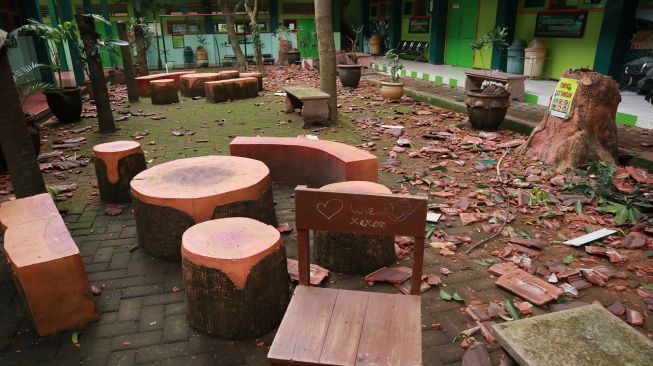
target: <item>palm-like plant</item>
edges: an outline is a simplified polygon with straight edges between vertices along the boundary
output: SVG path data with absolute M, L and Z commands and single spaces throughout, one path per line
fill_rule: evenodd
M 13 78 L 20 96 L 21 98 L 21 105 L 23 105 L 26 99 L 31 95 L 42 91 L 47 88 L 52 88 L 51 84 L 38 80 L 34 76 L 34 71 L 50 67 L 43 64 L 32 63 L 14 70 L 13 71 Z

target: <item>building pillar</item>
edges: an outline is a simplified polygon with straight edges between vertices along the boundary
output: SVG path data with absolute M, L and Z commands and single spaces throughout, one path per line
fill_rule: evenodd
M 402 10 L 402 0 L 391 0 L 389 10 L 389 16 L 388 45 L 389 48 L 392 49 L 396 48 L 401 39 L 401 32 Z
M 207 15 L 204 17 L 205 33 L 206 34 L 211 34 L 215 33 L 214 25 L 213 20 L 213 16 L 211 15 Z M 211 0 L 203 0 L 203 7 L 204 11 L 202 11 L 206 14 L 212 14 L 212 4 Z
M 72 64 L 73 72 L 74 70 L 75 81 L 78 86 L 82 86 L 84 83 L 84 68 L 81 62 L 81 56 L 78 39 L 75 33 L 73 31 L 72 37 L 68 41 L 68 45 L 70 53 Z M 71 0 L 59 0 L 59 4 L 63 21 L 73 21 L 73 14 Z
M 110 16 L 108 4 L 108 0 L 100 0 L 100 8 L 102 16 L 108 21 L 110 21 Z M 112 38 L 112 25 L 103 24 L 105 29 L 105 38 Z M 109 52 L 110 64 L 111 68 L 115 68 L 117 64 L 113 52 Z
M 506 27 L 508 35 L 506 41 L 511 45 L 514 39 L 517 16 L 518 4 L 518 0 L 499 0 L 497 6 L 496 27 Z M 497 70 L 506 71 L 507 63 L 507 50 L 493 50 L 492 54 L 491 67 L 492 70 Z
M 55 6 L 53 0 L 48 0 L 47 3 L 48 12 L 50 19 L 50 25 L 55 27 L 59 25 L 59 16 L 57 12 L 58 9 Z M 57 43 L 57 51 L 59 55 L 59 61 L 62 71 L 69 71 L 69 67 L 67 63 L 65 48 L 63 43 Z M 64 21 L 66 19 L 61 19 Z M 72 53 L 71 56 L 72 59 Z
M 339 0 L 332 0 L 332 22 L 333 32 L 340 32 L 341 30 L 341 24 L 342 8 L 341 1 Z
M 270 12 L 271 32 L 275 33 L 278 28 L 280 22 L 279 19 L 279 9 L 278 0 L 269 0 L 270 2 Z
M 142 17 L 142 11 L 141 4 L 141 0 L 134 0 L 133 3 L 133 13 L 135 18 L 138 19 Z M 85 6 L 88 1 L 90 5 L 91 0 L 84 0 L 84 1 Z
M 363 29 L 362 36 L 360 40 L 360 47 L 359 45 L 360 52 L 363 52 L 364 42 L 364 37 L 370 37 L 370 20 L 369 16 L 370 12 L 370 0 L 360 0 L 361 8 L 362 20 L 361 18 Z
M 28 0 L 22 2 L 22 13 L 21 11 L 23 25 L 27 23 L 27 19 L 33 19 L 42 23 L 42 19 L 40 9 L 40 5 L 38 0 Z M 52 64 L 45 41 L 39 37 L 35 36 L 31 36 L 35 49 L 37 61 L 38 63 L 51 66 Z M 52 68 L 40 68 L 41 80 L 47 83 L 54 84 L 55 80 Z
M 436 64 L 443 64 L 445 59 L 446 31 L 447 33 L 448 4 L 448 0 L 432 0 L 433 4 L 433 7 L 431 15 L 431 26 L 429 46 L 429 62 Z
M 619 80 L 623 65 L 624 57 L 629 45 L 629 41 L 633 34 L 635 22 L 634 22 L 637 9 L 637 1 L 623 0 L 607 0 L 604 12 L 604 16 L 595 55 L 595 60 L 593 69 L 598 72 L 611 76 L 616 80 Z
M 83 0 L 83 5 L 84 13 L 87 14 L 91 14 L 93 13 L 92 0 Z

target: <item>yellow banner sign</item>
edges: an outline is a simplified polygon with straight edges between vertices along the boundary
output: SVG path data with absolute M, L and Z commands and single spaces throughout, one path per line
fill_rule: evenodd
M 570 116 L 572 104 L 578 84 L 578 79 L 561 78 L 556 87 L 555 92 L 552 98 L 549 110 L 551 115 L 564 119 L 568 119 Z

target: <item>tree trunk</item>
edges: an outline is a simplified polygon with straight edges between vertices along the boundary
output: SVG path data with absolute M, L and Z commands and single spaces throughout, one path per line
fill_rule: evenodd
M 142 25 L 139 23 L 134 24 L 134 33 L 137 52 L 137 56 L 139 67 L 139 76 L 145 76 L 149 74 L 149 69 L 148 64 L 144 37 Z
M 128 94 L 128 99 L 130 103 L 134 103 L 139 102 L 139 98 L 135 82 L 135 70 L 132 61 L 131 46 L 121 46 L 121 52 L 123 63 Z M 128 42 L 127 32 L 126 29 L 126 24 L 122 21 L 118 21 L 117 26 L 119 35 L 119 39 Z
M 246 67 L 246 58 L 243 53 L 240 47 L 237 36 L 235 27 L 235 23 L 233 15 L 227 4 L 226 0 L 221 0 L 221 7 L 222 11 L 225 15 L 227 28 L 228 39 L 234 53 L 237 59 L 238 67 Z
M 0 142 L 9 171 L 13 188 L 17 198 L 22 198 L 46 192 L 45 185 L 28 132 L 25 118 L 14 82 L 8 56 L 8 50 L 0 44 L 0 85 L 4 85 L 0 90 L 0 98 L 3 106 L 0 110 Z
M 91 78 L 99 124 L 100 133 L 110 133 L 116 131 L 115 124 L 110 105 L 104 72 L 99 54 L 96 50 L 99 33 L 96 31 L 94 18 L 90 15 L 80 14 L 76 14 L 76 19 L 83 45 Z
M 569 69 L 564 72 L 562 77 L 579 80 L 569 116 L 567 120 L 551 115 L 548 111 L 543 120 L 532 132 L 527 142 L 519 148 L 518 153 L 524 153 L 529 157 L 554 166 L 558 172 L 564 172 L 579 165 L 592 161 L 599 160 L 615 164 L 617 155 L 617 135 L 616 116 L 617 108 L 621 100 L 618 84 L 610 77 L 586 69 L 574 70 Z
M 247 12 L 250 17 L 250 27 L 252 30 L 252 36 L 253 42 L 255 49 L 255 56 L 257 68 L 261 75 L 265 76 L 265 71 L 263 59 L 262 54 L 262 43 L 259 32 L 257 19 L 258 15 L 258 0 L 254 0 L 253 8 L 249 8 L 248 1 L 245 1 L 245 8 Z
M 318 41 L 319 58 L 320 68 L 320 89 L 331 96 L 329 100 L 329 118 L 332 123 L 337 119 L 336 65 L 335 46 L 333 34 L 331 0 L 315 0 L 315 6 L 316 26 Z

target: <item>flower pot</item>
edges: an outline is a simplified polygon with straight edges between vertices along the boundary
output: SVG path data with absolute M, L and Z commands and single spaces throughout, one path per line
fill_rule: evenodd
M 46 100 L 50 110 L 57 119 L 62 123 L 78 121 L 81 119 L 82 105 L 81 88 L 77 87 L 67 87 L 64 88 L 44 90 L 43 93 L 46 97 Z
M 289 51 L 285 52 L 287 59 L 288 63 L 292 64 L 295 63 L 295 64 L 300 62 L 300 55 L 299 51 Z
M 400 100 L 403 95 L 404 91 L 404 83 L 385 82 L 381 82 L 381 93 L 384 99 L 393 101 Z
M 464 102 L 467 106 L 468 115 L 470 122 L 474 128 L 482 130 L 495 130 L 499 128 L 505 117 L 507 110 L 510 105 L 509 99 L 510 93 L 504 90 L 504 93 L 498 94 L 483 94 L 481 90 L 476 89 L 467 91 L 468 99 Z
M 337 65 L 340 80 L 343 86 L 353 88 L 357 88 L 360 80 L 362 65 Z

